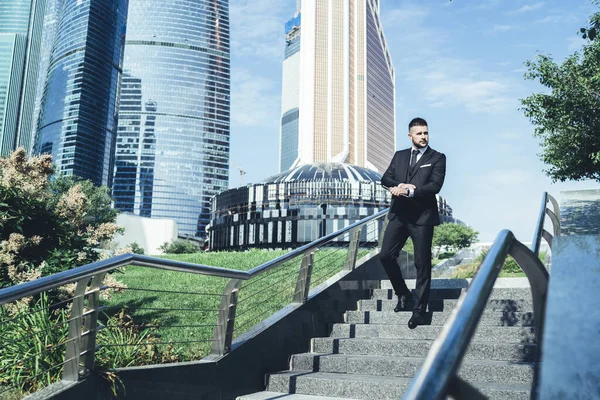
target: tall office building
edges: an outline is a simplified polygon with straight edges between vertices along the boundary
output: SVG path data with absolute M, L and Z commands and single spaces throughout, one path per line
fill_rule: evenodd
M 130 2 L 123 80 L 121 90 L 113 191 L 114 206 L 121 211 L 148 217 L 175 219 L 181 234 L 204 236 L 206 224 L 210 221 L 210 198 L 228 188 L 230 128 L 230 76 L 229 9 L 227 0 L 136 0 Z
M 46 0 L 0 0 L 0 155 L 7 155 L 17 147 L 23 146 L 29 151 L 31 143 L 34 105 L 38 76 L 38 69 L 41 47 L 41 41 Z
M 33 150 L 42 103 L 44 90 L 47 80 L 47 74 L 52 55 L 52 51 L 56 37 L 63 7 L 64 0 L 46 0 L 46 7 L 44 15 L 43 28 L 41 40 L 41 45 L 38 69 L 38 76 L 37 80 L 35 98 L 31 130 L 31 142 L 28 147 L 28 152 Z
M 286 47 L 283 68 L 281 134 L 280 141 L 280 171 L 299 165 L 320 162 L 343 162 L 383 172 L 387 167 L 395 150 L 395 72 L 387 46 L 380 19 L 379 0 L 302 0 L 298 5 L 296 14 L 286 25 Z
M 66 175 L 73 175 L 88 179 L 98 185 L 112 185 L 117 116 L 118 94 L 124 47 L 128 0 L 64 0 L 49 66 L 42 101 L 35 146 L 35 152 L 51 153 L 59 173 Z

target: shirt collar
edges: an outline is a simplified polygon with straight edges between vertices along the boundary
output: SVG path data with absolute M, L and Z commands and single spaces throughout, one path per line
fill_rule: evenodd
M 418 149 L 413 146 L 412 147 L 413 150 L 418 150 L 421 154 L 422 155 L 427 151 L 428 147 L 428 145 L 423 148 L 420 148 Z

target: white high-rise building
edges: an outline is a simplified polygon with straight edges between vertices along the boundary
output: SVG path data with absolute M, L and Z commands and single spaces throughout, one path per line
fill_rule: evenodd
M 284 171 L 297 165 L 321 162 L 341 162 L 368 168 L 383 173 L 389 164 L 395 149 L 395 72 L 387 46 L 380 19 L 379 0 L 299 0 L 296 14 L 286 25 L 286 47 L 283 68 L 281 132 L 280 141 L 280 170 Z

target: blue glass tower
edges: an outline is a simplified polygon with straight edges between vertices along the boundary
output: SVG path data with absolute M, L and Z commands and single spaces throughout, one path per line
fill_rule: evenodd
M 2 0 L 0 4 L 0 155 L 7 155 L 17 147 L 22 146 L 30 150 L 35 99 L 38 77 L 38 70 L 41 48 L 41 41 L 46 0 Z
M 58 171 L 65 175 L 73 175 L 88 179 L 96 184 L 108 185 L 112 184 L 117 117 L 118 91 L 122 66 L 128 0 L 65 0 L 63 6 L 48 72 L 47 80 L 43 95 L 35 148 L 37 152 L 52 154 Z
M 130 3 L 125 51 L 123 82 L 121 89 L 113 190 L 114 206 L 122 211 L 153 218 L 167 218 L 176 220 L 180 234 L 204 236 L 206 226 L 210 219 L 210 198 L 228 188 L 230 129 L 230 78 L 229 11 L 227 0 L 135 0 Z

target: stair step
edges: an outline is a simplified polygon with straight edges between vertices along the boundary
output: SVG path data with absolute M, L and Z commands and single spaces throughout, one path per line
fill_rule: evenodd
M 427 340 L 390 339 L 346 338 L 312 338 L 311 343 L 311 351 L 317 353 L 384 356 L 417 357 L 425 358 L 434 341 Z M 537 349 L 535 344 L 527 343 L 506 343 L 475 340 L 471 342 L 470 346 L 465 355 L 465 360 L 487 360 L 521 362 L 531 362 L 535 360 Z M 415 331 L 422 328 L 418 327 Z
M 281 399 L 294 400 L 339 400 L 339 397 L 334 397 L 320 396 L 297 394 L 290 394 L 278 392 L 258 392 L 251 394 L 237 397 L 237 400 L 277 400 Z M 349 398 L 345 398 L 345 400 L 354 400 Z
M 406 326 L 402 325 L 378 324 L 334 324 L 332 331 L 330 336 L 334 338 L 371 338 L 394 339 L 423 339 L 434 340 L 440 335 L 443 327 L 438 325 L 438 326 L 423 325 L 411 330 Z M 512 343 L 535 343 L 534 329 L 531 327 L 524 327 L 516 326 L 512 327 L 498 326 L 489 326 L 483 325 L 478 327 L 472 340 Z
M 527 299 L 532 297 L 531 290 L 528 288 L 493 288 L 489 299 Z M 430 292 L 430 299 L 458 299 L 461 293 L 461 289 L 432 289 Z M 393 289 L 374 289 L 373 292 L 372 299 L 377 300 L 393 300 L 398 299 L 394 293 Z
M 348 397 L 371 400 L 375 398 L 379 400 L 400 398 L 411 382 L 410 378 L 387 377 L 352 374 L 343 374 L 320 372 L 291 371 L 269 375 L 267 390 L 271 391 L 337 397 Z M 485 395 L 494 400 L 529 400 L 529 393 L 530 385 L 503 385 L 480 383 L 473 384 Z
M 411 312 L 375 311 L 347 311 L 345 319 L 346 323 L 383 324 L 397 324 L 406 325 L 412 314 Z M 486 310 L 479 322 L 479 325 L 504 326 L 533 326 L 533 312 L 505 312 L 490 310 Z M 451 314 L 451 310 L 445 310 L 441 312 L 427 313 L 427 321 L 432 325 L 444 325 Z
M 392 376 L 408 378 L 413 378 L 424 362 L 424 358 L 412 357 L 331 354 L 305 353 L 291 356 L 291 370 L 297 371 L 324 372 L 352 374 L 380 376 Z M 467 360 L 462 364 L 459 374 L 465 380 L 471 382 L 502 382 L 506 384 L 531 384 L 533 377 L 533 363 L 518 363 L 502 361 L 474 360 Z
M 490 310 L 510 312 L 514 312 L 518 311 L 525 312 L 529 312 L 533 311 L 532 298 L 526 299 L 493 299 L 489 301 L 486 306 L 486 310 Z M 389 300 L 358 300 L 358 311 L 393 311 L 397 303 L 397 299 Z M 459 301 L 455 299 L 430 299 L 428 306 L 428 311 L 448 311 L 454 309 Z
M 472 280 L 471 278 L 465 279 L 434 278 L 431 282 L 431 289 L 462 289 L 468 287 Z M 522 289 L 530 289 L 530 285 L 527 277 L 521 278 L 497 278 L 494 284 L 494 289 L 499 288 Z M 380 280 L 380 289 L 392 289 L 392 285 L 388 279 Z M 410 290 L 416 287 L 416 279 L 406 279 L 405 282 Z

